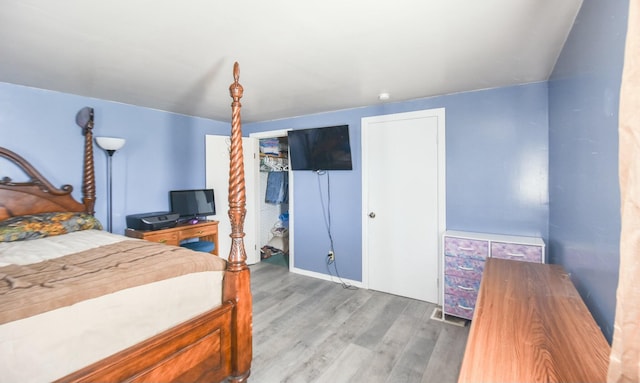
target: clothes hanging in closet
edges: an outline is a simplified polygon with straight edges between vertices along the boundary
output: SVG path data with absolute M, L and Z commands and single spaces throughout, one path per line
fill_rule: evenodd
M 288 203 L 288 171 L 273 171 L 268 173 L 265 200 L 266 203 L 278 204 L 283 203 Z

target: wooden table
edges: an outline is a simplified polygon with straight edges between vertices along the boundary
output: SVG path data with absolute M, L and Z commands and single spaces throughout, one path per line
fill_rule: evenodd
M 458 382 L 605 382 L 610 350 L 609 345 L 566 273 L 560 265 L 553 265 L 489 258 L 486 264 Z

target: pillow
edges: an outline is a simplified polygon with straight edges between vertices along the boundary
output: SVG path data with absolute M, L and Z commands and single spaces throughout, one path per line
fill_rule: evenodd
M 76 231 L 92 229 L 102 230 L 103 228 L 100 222 L 94 217 L 86 213 L 64 212 L 56 212 L 54 213 L 47 213 L 14 217 L 0 221 L 0 242 L 7 242 L 25 240 L 29 240 L 69 233 Z

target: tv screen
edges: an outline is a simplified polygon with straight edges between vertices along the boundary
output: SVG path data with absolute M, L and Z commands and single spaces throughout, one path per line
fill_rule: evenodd
M 342 125 L 318 128 L 294 130 L 288 131 L 288 140 L 291 170 L 311 170 L 315 171 L 326 170 L 352 170 L 352 161 L 348 125 Z
M 196 189 L 192 190 L 178 190 L 170 191 L 170 199 L 171 211 L 179 214 L 181 219 L 188 218 L 197 218 L 216 214 L 214 195 L 213 189 Z

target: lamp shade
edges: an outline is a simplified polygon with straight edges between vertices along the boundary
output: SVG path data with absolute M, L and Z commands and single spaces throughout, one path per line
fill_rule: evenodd
M 103 149 L 107 151 L 116 151 L 123 147 L 126 141 L 126 140 L 122 138 L 110 137 L 96 137 L 95 139 L 97 144 Z

